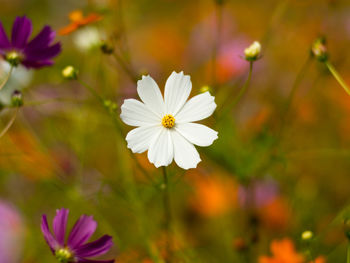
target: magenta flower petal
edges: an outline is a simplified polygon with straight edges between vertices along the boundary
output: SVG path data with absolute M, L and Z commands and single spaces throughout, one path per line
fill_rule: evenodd
M 112 237 L 107 235 L 104 235 L 99 239 L 95 241 L 85 244 L 79 247 L 75 250 L 76 255 L 81 258 L 92 257 L 98 256 L 107 253 L 112 246 L 113 244 Z
M 32 32 L 32 24 L 30 20 L 26 17 L 24 16 L 22 17 L 17 17 L 13 25 L 12 32 L 12 39 L 11 37 L 12 46 L 19 49 L 23 49 L 27 43 L 30 36 Z
M 58 55 L 61 51 L 61 44 L 58 43 L 51 45 L 54 40 L 56 33 L 48 26 L 44 26 L 37 36 L 36 36 L 30 41 L 28 41 L 32 32 L 32 23 L 27 17 L 23 16 L 24 17 L 16 17 L 15 21 L 12 28 L 12 35 L 11 42 L 9 41 L 5 31 L 1 23 L 0 24 L 0 55 L 7 60 L 12 66 L 16 66 L 20 63 L 28 68 L 40 68 L 46 66 L 52 65 L 53 63 L 52 59 Z
M 94 260 L 79 258 L 78 261 L 78 263 L 113 263 L 115 262 L 114 258 L 113 260 Z
M 0 23 L 0 49 L 8 49 L 12 46 L 11 45 L 5 31 L 1 22 Z
M 55 238 L 52 235 L 49 228 L 46 215 L 45 214 L 42 216 L 41 229 L 45 239 L 51 250 L 54 253 L 56 249 L 59 245 Z
M 94 221 L 92 216 L 82 215 L 77 222 L 76 222 L 69 235 L 67 243 L 64 243 L 69 209 L 62 209 L 56 211 L 56 215 L 53 221 L 53 229 L 55 236 L 51 234 L 47 221 L 46 215 L 42 215 L 41 229 L 45 239 L 54 255 L 63 262 L 88 263 L 113 263 L 115 260 L 91 260 L 86 257 L 95 257 L 104 254 L 109 251 L 109 250 L 113 244 L 111 236 L 105 235 L 95 241 L 83 244 L 92 236 L 96 229 L 97 225 L 96 221 Z
M 48 47 L 53 41 L 56 35 L 55 31 L 52 30 L 50 26 L 44 26 L 44 27 L 38 35 L 29 42 L 25 49 L 28 52 L 34 50 L 40 50 L 40 49 Z
M 57 240 L 58 243 L 63 247 L 64 245 L 66 228 L 69 210 L 67 209 L 61 208 L 63 209 L 57 210 L 56 215 L 53 221 L 53 231 Z
M 50 60 L 44 61 L 34 61 L 24 60 L 23 62 L 22 60 L 22 65 L 23 65 L 28 68 L 40 68 L 45 66 L 49 66 L 53 65 L 54 62 Z
M 68 246 L 74 250 L 76 249 L 84 243 L 92 236 L 96 229 L 97 225 L 96 221 L 94 221 L 92 216 L 90 216 L 82 215 L 76 223 L 73 228 L 70 234 L 67 242 Z
M 54 45 L 40 49 L 32 50 L 27 50 L 27 48 L 24 52 L 26 57 L 26 60 L 31 61 L 37 61 L 48 60 L 58 55 L 61 51 L 61 44 L 59 43 L 54 44 Z

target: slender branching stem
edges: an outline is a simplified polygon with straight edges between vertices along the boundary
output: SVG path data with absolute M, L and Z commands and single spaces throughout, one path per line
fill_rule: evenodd
M 127 64 L 121 56 L 115 52 L 114 51 L 113 55 L 115 59 L 118 63 L 120 66 L 125 72 L 133 82 L 137 83 L 138 77 L 137 75 L 131 67 L 131 66 Z
M 308 58 L 299 71 L 296 77 L 292 87 L 288 96 L 287 101 L 283 110 L 281 119 L 281 123 L 277 136 L 277 140 L 278 142 L 281 138 L 284 131 L 287 118 L 292 104 L 296 93 L 299 86 L 306 73 L 308 68 L 311 61 L 311 57 L 308 57 Z
M 220 118 L 221 119 L 227 115 L 232 109 L 232 108 L 236 106 L 236 105 L 240 100 L 245 93 L 247 89 L 250 84 L 252 75 L 253 67 L 253 61 L 250 62 L 250 63 L 248 76 L 243 86 L 240 90 L 238 94 L 231 102 L 223 111 Z
M 113 120 L 113 122 L 119 134 L 123 140 L 125 139 L 125 135 L 119 121 L 113 113 L 107 108 L 106 109 L 105 103 L 107 100 L 97 93 L 95 89 L 93 88 L 88 84 L 81 80 L 76 80 L 84 87 L 100 102 L 103 107 L 108 113 Z M 138 159 L 134 156 L 134 154 L 129 151 L 131 157 L 135 163 L 137 167 L 143 174 L 146 178 L 152 182 L 155 182 L 152 178 L 140 163 Z
M 15 67 L 11 66 L 9 71 L 8 73 L 0 85 L 0 90 L 5 86 L 9 79 L 13 71 L 13 68 Z
M 2 135 L 5 135 L 8 130 L 10 129 L 14 122 L 17 116 L 19 109 L 20 108 L 16 107 L 14 113 L 14 114 L 5 127 L 0 133 L 0 138 L 4 136 Z
M 213 88 L 216 88 L 217 84 L 217 59 L 218 53 L 220 49 L 221 36 L 222 26 L 222 18 L 223 8 L 223 4 L 216 3 L 215 7 L 216 11 L 216 20 L 215 39 L 213 40 L 212 55 L 212 84 Z
M 325 64 L 331 73 L 337 81 L 345 91 L 349 96 L 350 94 L 350 89 L 338 72 L 336 70 L 332 64 L 328 61 L 326 61 Z

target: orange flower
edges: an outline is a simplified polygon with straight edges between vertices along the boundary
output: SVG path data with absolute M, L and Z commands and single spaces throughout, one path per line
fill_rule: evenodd
M 272 241 L 271 246 L 270 244 L 270 249 L 272 253 L 272 257 L 262 256 L 259 257 L 259 263 L 303 263 L 304 261 L 304 257 L 296 251 L 293 243 L 290 239 L 286 238 L 285 239 Z
M 70 24 L 60 29 L 59 32 L 60 35 L 65 35 L 69 34 L 86 25 L 101 20 L 102 18 L 103 17 L 96 13 L 91 13 L 85 17 L 84 18 L 83 14 L 81 10 L 77 10 L 75 11 L 74 11 L 69 14 L 69 18 L 71 22 Z
M 269 228 L 277 230 L 281 230 L 285 229 L 288 225 L 291 214 L 290 209 L 287 203 L 282 197 L 278 197 L 266 205 L 264 206 L 258 211 L 261 219 L 264 225 Z
M 201 215 L 205 217 L 210 217 L 219 216 L 227 212 L 231 209 L 235 207 L 236 201 L 237 191 L 237 187 L 234 181 L 229 178 L 227 178 L 220 176 L 213 176 L 208 177 L 197 177 L 194 181 L 194 196 L 192 196 L 190 201 L 193 209 Z
M 326 263 L 326 261 L 324 257 L 322 256 L 318 256 L 320 257 L 316 258 L 314 262 L 317 263 Z M 311 261 L 310 263 L 312 263 Z

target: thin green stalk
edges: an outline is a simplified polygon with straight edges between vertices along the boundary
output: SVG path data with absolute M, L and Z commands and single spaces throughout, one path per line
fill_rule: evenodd
M 337 81 L 345 91 L 349 96 L 350 94 L 350 89 L 345 82 L 338 72 L 336 70 L 332 64 L 328 61 L 326 61 L 325 64 L 331 73 Z
M 347 263 L 350 263 L 350 244 L 348 244 L 347 253 Z
M 123 141 L 125 141 L 125 135 L 121 126 L 118 119 L 116 117 L 114 113 L 113 115 L 107 107 L 106 107 L 105 103 L 107 100 L 105 99 L 97 93 L 95 89 L 94 89 L 89 85 L 83 81 L 79 80 L 76 80 L 84 87 L 100 102 L 103 107 L 111 117 L 116 128 Z M 139 170 L 143 173 L 146 178 L 152 182 L 155 182 L 152 178 L 148 173 L 143 167 L 138 160 L 134 155 L 134 154 L 129 151 L 128 152 L 130 153 L 130 157 L 132 158 L 136 165 Z
M 121 67 L 130 78 L 133 82 L 137 83 L 138 79 L 138 77 L 135 73 L 131 68 L 131 66 L 126 63 L 121 56 L 114 52 L 113 55 L 114 57 Z
M 253 61 L 251 61 L 250 64 L 249 70 L 248 77 L 243 86 L 240 90 L 238 94 L 234 100 L 230 103 L 221 115 L 220 119 L 221 119 L 227 115 L 230 111 L 240 100 L 246 91 L 248 87 L 250 84 L 252 75 L 253 65 Z
M 15 112 L 13 116 L 5 127 L 0 133 L 0 138 L 4 136 L 3 135 L 7 134 L 6 133 L 11 127 L 15 120 L 16 119 L 19 108 L 17 107 L 16 106 Z
M 168 263 L 172 262 L 172 245 L 171 224 L 172 220 L 171 209 L 170 199 L 169 190 L 169 185 L 167 171 L 165 165 L 162 170 L 163 174 L 163 201 L 164 215 L 166 236 L 166 257 L 165 262 Z
M 285 106 L 283 112 L 281 120 L 281 124 L 277 137 L 277 141 L 279 141 L 283 133 L 288 115 L 289 112 L 294 98 L 297 90 L 300 84 L 306 73 L 310 63 L 312 61 L 310 55 L 303 65 L 298 73 L 294 82 L 291 90 L 288 96 L 288 98 Z
M 261 41 L 262 45 L 264 46 L 267 51 L 269 49 L 266 49 L 272 36 L 273 36 L 272 32 L 275 26 L 280 24 L 280 21 L 284 14 L 285 14 L 289 4 L 290 0 L 287 0 L 283 1 L 278 1 L 278 4 L 273 11 L 270 17 L 270 20 Z
M 9 71 L 7 75 L 3 81 L 0 85 L 0 90 L 5 86 L 9 79 L 13 71 L 13 68 L 15 67 L 11 66 Z
M 84 87 L 98 100 L 99 100 L 102 105 L 106 110 L 112 118 L 119 135 L 121 136 L 123 140 L 125 139 L 125 135 L 123 132 L 122 128 L 119 123 L 118 119 L 116 118 L 114 114 L 112 114 L 106 106 L 105 103 L 106 100 L 96 92 L 96 90 L 86 83 L 80 80 L 77 81 Z M 144 235 L 145 243 L 145 244 L 153 260 L 157 263 L 161 263 L 161 262 L 158 255 L 159 254 L 152 250 L 152 248 L 151 243 L 146 235 L 146 234 L 143 230 L 142 235 Z M 154 182 L 154 181 L 148 173 L 142 166 L 134 155 L 129 151 L 131 157 L 134 161 L 137 166 L 140 170 L 150 181 Z M 132 192 L 132 198 L 135 198 L 134 204 L 137 211 L 143 210 L 136 200 L 137 200 L 135 192 Z M 141 219 L 143 213 L 139 213 L 137 214 L 141 214 L 141 215 L 138 219 L 138 224 L 141 225 L 141 228 L 144 229 L 143 219 L 142 221 Z
M 215 7 L 216 11 L 216 28 L 215 37 L 212 49 L 212 86 L 215 88 L 217 85 L 217 75 L 216 77 L 217 70 L 216 65 L 217 67 L 217 57 L 220 47 L 220 42 L 222 27 L 222 14 L 223 4 L 216 3 Z

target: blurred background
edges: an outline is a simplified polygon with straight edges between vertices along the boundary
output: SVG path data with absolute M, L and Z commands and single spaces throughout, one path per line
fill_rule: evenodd
M 350 84 L 350 2 L 346 0 L 191 0 L 132 0 L 55 1 L 51 0 L 1 0 L 0 19 L 9 33 L 15 17 L 25 15 L 32 19 L 36 34 L 46 23 L 58 31 L 71 23 L 69 13 L 80 9 L 85 16 L 96 12 L 102 18 L 66 35 L 56 36 L 64 48 L 53 66 L 34 71 L 16 68 L 9 82 L 0 92 L 0 100 L 4 107 L 0 113 L 1 127 L 5 127 L 13 115 L 13 109 L 8 106 L 13 90 L 22 90 L 24 102 L 12 127 L 0 140 L 0 255 L 2 263 L 56 262 L 45 242 L 40 231 L 41 214 L 46 213 L 51 223 L 57 208 L 70 208 L 69 227 L 82 214 L 93 215 L 98 222 L 96 237 L 106 233 L 113 236 L 115 245 L 105 258 L 115 257 L 118 262 L 162 262 L 167 256 L 162 201 L 162 173 L 149 163 L 146 154 L 136 154 L 137 164 L 126 146 L 124 135 L 131 129 L 119 121 L 120 106 L 125 98 L 137 98 L 135 79 L 142 74 L 150 74 L 162 89 L 168 76 L 175 70 L 190 75 L 193 85 L 192 96 L 209 89 L 216 96 L 217 110 L 214 116 L 203 122 L 219 132 L 219 139 L 209 148 L 198 148 L 202 161 L 196 169 L 185 171 L 172 164 L 168 169 L 173 220 L 172 243 L 173 262 L 260 262 L 262 255 L 271 256 L 270 243 L 286 237 L 294 242 L 295 252 L 311 258 L 323 255 L 324 262 L 345 262 L 347 241 L 343 231 L 343 218 L 349 201 L 350 169 L 350 99 L 323 64 L 309 57 L 311 44 L 318 36 L 326 36 L 330 61 Z M 248 77 L 249 62 L 245 61 L 243 50 L 256 40 L 262 44 L 262 57 L 254 63 L 251 82 L 246 93 L 234 107 L 229 107 Z M 79 70 L 79 79 L 87 83 L 101 95 L 118 106 L 108 112 L 79 82 L 63 80 L 61 70 L 71 64 Z M 312 230 L 316 238 L 306 242 L 301 239 L 301 233 L 306 230 Z M 297 78 L 299 83 L 287 112 L 289 95 Z M 101 43 L 113 49 L 113 54 L 101 53 Z M 6 63 L 1 63 L 1 74 L 8 70 Z M 297 263 L 301 261 L 263 261 Z

